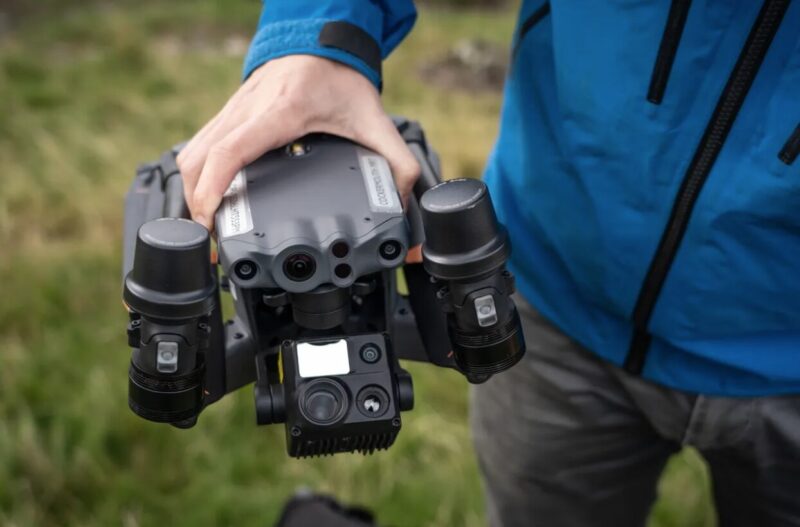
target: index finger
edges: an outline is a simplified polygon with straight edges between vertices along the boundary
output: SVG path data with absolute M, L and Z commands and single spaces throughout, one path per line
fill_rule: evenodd
M 192 213 L 194 220 L 212 230 L 214 215 L 221 202 L 222 197 L 237 173 L 245 166 L 266 152 L 288 143 L 299 135 L 299 124 L 284 112 L 278 111 L 253 117 L 227 134 L 222 140 L 211 146 L 209 153 L 198 181 L 192 199 Z

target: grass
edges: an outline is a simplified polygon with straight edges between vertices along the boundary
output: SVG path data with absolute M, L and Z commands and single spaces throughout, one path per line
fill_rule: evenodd
M 345 456 L 308 461 L 286 459 L 281 429 L 255 427 L 251 391 L 246 388 L 208 409 L 190 432 L 140 421 L 127 409 L 125 316 L 120 304 L 120 238 L 123 196 L 137 162 L 155 157 L 166 147 L 193 134 L 238 85 L 243 50 L 257 18 L 258 1 L 101 2 L 47 1 L 30 14 L 24 2 L 12 3 L 10 30 L 0 34 L 0 339 L 0 526 L 38 526 L 271 525 L 283 501 L 299 487 L 313 488 L 374 508 L 383 523 L 400 526 L 482 526 L 481 488 L 467 428 L 466 384 L 457 374 L 412 364 L 418 404 L 392 450 L 369 457 Z M 420 60 L 468 35 L 507 43 L 514 22 L 511 10 L 482 12 L 425 11 L 413 35 L 386 65 L 385 102 L 391 111 L 420 118 L 440 152 L 447 175 L 479 175 L 496 133 L 500 96 L 447 93 L 424 85 L 414 73 Z M 700 457 L 690 451 L 674 459 L 667 468 L 651 526 L 712 526 L 708 479 Z

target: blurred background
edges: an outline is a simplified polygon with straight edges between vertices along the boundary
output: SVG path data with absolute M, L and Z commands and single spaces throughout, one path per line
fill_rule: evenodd
M 140 420 L 127 409 L 127 371 L 129 360 L 120 287 L 122 199 L 138 162 L 154 159 L 167 147 L 187 138 L 220 108 L 240 82 L 241 65 L 261 7 L 257 0 L 90 1 L 86 0 L 0 0 L 0 526 L 272 526 L 283 502 L 299 488 L 309 488 L 375 509 L 381 523 L 398 526 L 483 526 L 483 503 L 478 473 L 468 433 L 467 384 L 459 375 L 424 365 L 409 365 L 416 387 L 417 408 L 404 419 L 404 428 L 393 448 L 371 456 L 347 455 L 302 462 L 286 458 L 282 427 L 256 428 L 251 389 L 245 388 L 206 410 L 195 428 L 185 431 Z M 385 65 L 385 104 L 390 111 L 419 119 L 442 157 L 445 176 L 479 177 L 496 132 L 503 78 L 517 4 L 474 0 L 424 3 L 414 32 Z M 674 458 L 667 468 L 650 526 L 713 526 L 708 476 L 700 458 L 690 450 Z

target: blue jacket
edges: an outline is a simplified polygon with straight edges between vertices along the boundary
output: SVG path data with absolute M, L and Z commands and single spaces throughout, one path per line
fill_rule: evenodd
M 523 296 L 565 332 L 601 357 L 661 384 L 692 392 L 741 396 L 800 392 L 800 160 L 800 2 L 787 0 L 665 0 L 649 2 L 576 0 L 524 1 L 513 42 L 513 56 L 505 91 L 500 133 L 485 174 L 501 218 L 509 229 L 514 247 L 512 266 Z M 270 58 L 297 52 L 326 56 L 352 66 L 380 86 L 380 57 L 386 57 L 414 24 L 415 10 L 407 0 L 295 0 L 267 3 L 245 65 L 245 75 Z

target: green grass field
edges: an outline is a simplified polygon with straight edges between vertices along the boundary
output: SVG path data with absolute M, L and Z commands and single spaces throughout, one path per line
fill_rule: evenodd
M 467 427 L 466 383 L 454 373 L 412 364 L 418 403 L 393 449 L 368 457 L 345 455 L 309 461 L 287 459 L 281 429 L 255 427 L 251 389 L 246 388 L 208 409 L 194 429 L 183 431 L 142 421 L 129 411 L 126 403 L 128 352 L 124 335 L 126 317 L 121 305 L 120 270 L 122 199 L 138 161 L 154 158 L 166 147 L 188 137 L 219 108 L 238 84 L 244 48 L 257 20 L 259 1 L 85 2 L 47 0 L 26 8 L 24 2 L 10 2 L 12 10 L 0 19 L 0 526 L 271 526 L 283 501 L 301 486 L 335 494 L 341 499 L 373 507 L 383 523 L 399 526 L 482 526 L 482 492 Z M 442 155 L 446 175 L 479 175 L 497 128 L 500 96 L 451 93 L 424 85 L 415 74 L 420 62 L 464 37 L 478 36 L 507 45 L 515 15 L 511 11 L 424 11 L 413 34 L 386 65 L 385 98 L 388 109 L 420 119 Z M 651 526 L 713 526 L 708 479 L 702 461 L 691 451 L 674 459 L 667 469 Z

